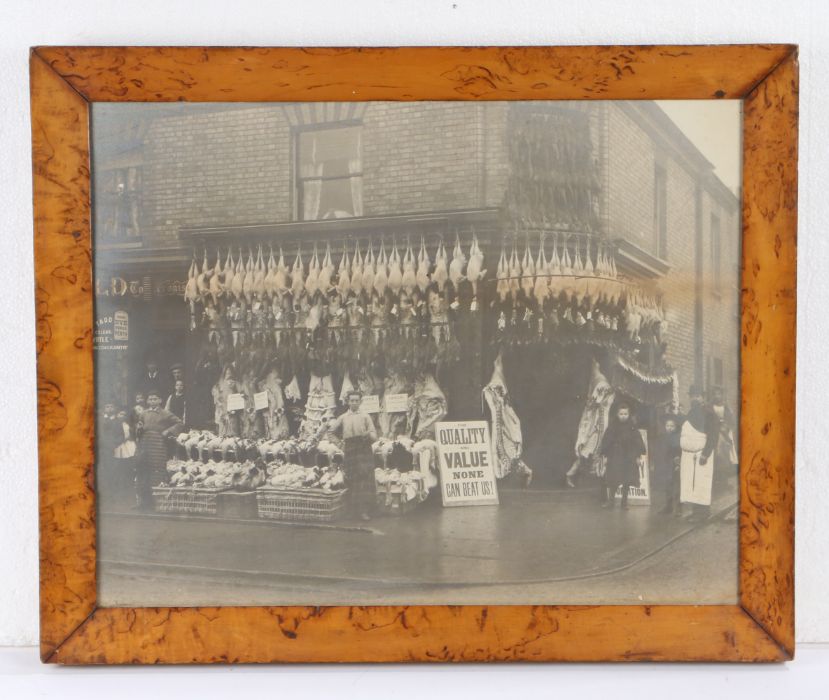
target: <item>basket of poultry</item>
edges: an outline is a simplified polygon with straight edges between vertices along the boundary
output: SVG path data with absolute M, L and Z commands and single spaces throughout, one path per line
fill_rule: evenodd
M 420 472 L 414 471 L 401 472 L 396 469 L 388 469 L 376 468 L 375 473 L 375 480 L 377 489 L 376 504 L 378 512 L 389 515 L 402 515 L 408 513 L 426 498 L 428 493 L 424 485 L 424 477 Z
M 155 511 L 161 513 L 206 515 L 210 516 L 221 515 L 220 494 L 230 491 L 251 492 L 265 481 L 265 473 L 263 468 L 251 460 L 241 462 L 170 459 L 167 464 L 168 480 L 152 488 Z
M 256 491 L 259 518 L 286 521 L 329 522 L 342 515 L 346 502 L 345 478 L 341 467 L 333 464 L 327 467 L 306 467 L 299 464 L 287 463 L 278 463 L 267 466 L 267 482 Z
M 375 470 L 376 498 L 377 512 L 389 515 L 402 515 L 408 513 L 428 497 L 430 488 L 438 483 L 434 474 L 436 442 L 426 439 L 417 441 L 401 436 L 394 439 L 381 438 L 372 446 L 378 466 Z

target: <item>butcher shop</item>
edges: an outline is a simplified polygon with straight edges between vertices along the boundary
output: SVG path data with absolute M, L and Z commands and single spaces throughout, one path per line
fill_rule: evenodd
M 477 211 L 423 221 L 410 218 L 277 225 L 242 231 L 204 228 L 182 231 L 186 260 L 161 280 L 157 263 L 152 273 L 114 276 L 104 283 L 99 307 L 126 310 L 133 321 L 132 345 L 122 355 L 123 397 L 146 392 L 135 375 L 146 375 L 148 363 L 165 369 L 179 361 L 184 369 L 186 410 L 165 463 L 156 466 L 152 506 L 160 512 L 220 513 L 231 492 L 250 494 L 247 507 L 263 518 L 329 518 L 346 513 L 349 468 L 342 438 L 331 431 L 338 417 L 348 413 L 349 397 L 359 396 L 359 413 L 369 416 L 378 512 L 405 512 L 425 500 L 440 482 L 439 441 L 448 446 L 464 437 L 456 428 L 435 433 L 436 424 L 486 419 L 492 466 L 500 488 L 552 487 L 574 478 L 595 479 L 595 452 L 616 391 L 635 404 L 641 422 L 674 399 L 675 375 L 664 359 L 663 312 L 658 289 L 643 286 L 619 271 L 616 249 L 601 237 L 550 230 L 499 230 L 495 212 Z
M 454 424 L 483 421 L 487 429 L 487 465 L 499 490 L 591 488 L 600 481 L 599 446 L 615 402 L 624 401 L 641 429 L 653 432 L 663 411 L 678 407 L 680 384 L 723 384 L 725 351 L 716 335 L 703 336 L 701 292 L 694 285 L 694 245 L 702 246 L 704 217 L 719 230 L 738 220 L 730 199 L 704 179 L 705 164 L 653 107 L 528 104 L 457 105 L 443 104 L 322 104 L 170 107 L 151 113 L 136 108 L 134 120 L 114 120 L 97 157 L 96 350 L 99 400 L 124 408 L 122 468 L 144 474 L 138 506 L 154 512 L 314 521 L 405 512 L 441 497 L 441 452 L 452 448 Z M 635 130 L 653 149 L 646 192 L 612 160 L 611 141 Z M 674 195 L 687 202 L 697 191 L 699 215 L 668 225 Z M 675 274 L 667 261 L 670 245 L 676 249 Z M 681 331 L 678 345 L 669 336 L 669 322 Z M 653 199 L 644 214 L 633 203 Z M 203 148 L 186 146 L 201 134 Z

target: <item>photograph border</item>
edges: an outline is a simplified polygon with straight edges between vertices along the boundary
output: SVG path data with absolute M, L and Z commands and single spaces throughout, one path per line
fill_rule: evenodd
M 717 46 L 642 46 L 435 48 L 35 47 L 30 55 L 37 353 L 40 555 L 40 652 L 42 661 L 63 664 L 504 661 L 786 661 L 794 655 L 794 501 L 798 65 L 795 45 L 725 45 Z M 93 298 L 90 161 L 90 111 L 92 102 L 218 102 L 421 100 L 659 100 L 720 98 L 743 100 L 742 194 L 739 604 L 733 605 L 448 606 L 99 608 L 96 590 L 96 520 L 94 480 Z

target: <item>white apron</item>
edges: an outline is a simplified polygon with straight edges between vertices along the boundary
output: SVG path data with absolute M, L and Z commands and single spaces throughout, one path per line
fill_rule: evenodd
M 680 463 L 680 502 L 709 506 L 711 502 L 713 474 L 713 455 L 709 456 L 705 465 L 698 464 L 706 441 L 706 435 L 693 427 L 688 420 L 683 424 L 680 436 L 680 444 L 682 451 Z

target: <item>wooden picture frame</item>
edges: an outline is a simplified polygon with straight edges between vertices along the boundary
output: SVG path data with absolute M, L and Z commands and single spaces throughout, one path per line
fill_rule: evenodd
M 40 516 L 40 650 L 42 661 L 63 664 L 467 661 L 583 661 L 646 660 L 782 661 L 794 657 L 794 586 L 793 581 L 798 68 L 796 47 L 790 45 L 599 47 L 316 49 L 276 48 L 37 47 L 30 52 L 34 192 Z M 90 208 L 90 103 L 97 101 L 227 101 L 712 99 L 740 99 L 744 101 L 742 218 L 741 425 L 739 605 L 703 606 L 511 606 L 100 608 L 96 600 L 96 529 L 94 489 L 93 296 Z

